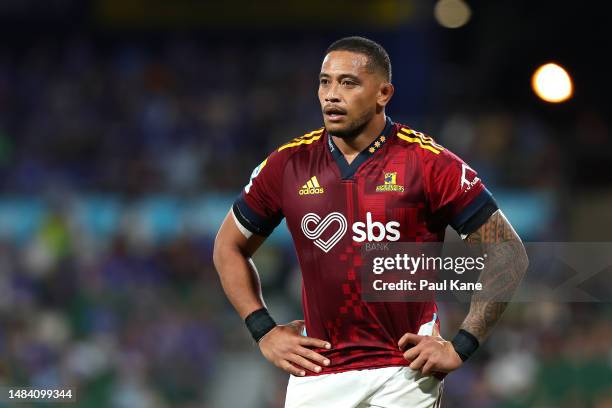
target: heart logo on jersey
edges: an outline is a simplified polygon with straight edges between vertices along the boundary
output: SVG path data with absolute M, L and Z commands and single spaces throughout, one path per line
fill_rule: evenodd
M 340 213 L 334 212 L 329 214 L 322 219 L 320 216 L 314 213 L 308 213 L 302 218 L 301 225 L 302 230 L 306 237 L 314 241 L 314 244 L 322 250 L 327 253 L 337 244 L 347 231 L 347 219 Z M 337 229 L 335 231 L 328 239 L 324 240 L 320 238 L 327 230 L 331 225 L 332 229 L 334 223 Z M 314 223 L 314 227 L 312 230 L 311 227 Z

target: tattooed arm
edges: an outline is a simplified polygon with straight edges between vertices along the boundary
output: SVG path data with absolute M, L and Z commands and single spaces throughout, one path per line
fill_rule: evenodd
M 487 254 L 485 266 L 478 280 L 482 285 L 483 290 L 474 292 L 468 314 L 460 328 L 467 333 L 460 331 L 452 342 L 444 340 L 436 331 L 430 336 L 422 336 L 411 333 L 404 334 L 398 343 L 400 350 L 405 350 L 404 357 L 411 362 L 410 368 L 421 371 L 425 375 L 435 372 L 447 373 L 457 369 L 489 334 L 492 328 L 499 319 L 517 288 L 528 266 L 528 261 L 524 247 L 520 239 L 501 211 L 497 210 L 478 230 L 468 235 L 466 240 L 469 245 L 475 246 L 480 255 Z M 407 349 L 411 343 L 415 346 Z
M 481 255 L 488 254 L 485 266 L 478 280 L 482 285 L 483 290 L 474 292 L 468 314 L 460 328 L 475 336 L 480 343 L 490 334 L 491 330 L 506 308 L 509 301 L 520 284 L 528 265 L 528 259 L 523 245 L 519 237 L 501 211 L 497 210 L 478 230 L 468 235 L 466 242 L 471 246 L 476 246 Z

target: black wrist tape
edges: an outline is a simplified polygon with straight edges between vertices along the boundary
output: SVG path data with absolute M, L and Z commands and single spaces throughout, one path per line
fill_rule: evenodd
M 268 312 L 266 308 L 261 308 L 253 312 L 246 317 L 245 320 L 246 325 L 252 336 L 255 341 L 257 342 L 266 334 L 276 326 L 276 322 L 272 318 Z
M 460 329 L 451 342 L 455 350 L 460 357 L 464 362 L 474 353 L 479 346 L 479 342 L 477 338 L 470 333 L 462 329 Z

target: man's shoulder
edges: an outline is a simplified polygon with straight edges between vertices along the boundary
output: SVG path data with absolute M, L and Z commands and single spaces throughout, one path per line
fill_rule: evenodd
M 427 176 L 437 177 L 443 174 L 466 174 L 466 171 L 474 172 L 461 158 L 437 142 L 430 136 L 422 132 L 402 124 L 397 124 L 397 145 L 400 145 L 402 149 L 410 149 L 412 156 L 418 163 L 424 175 Z
M 292 139 L 281 145 L 275 152 L 281 152 L 286 151 L 288 154 L 297 150 L 302 150 L 311 148 L 316 146 L 322 142 L 325 128 L 323 127 L 310 131 L 300 136 Z
M 403 124 L 396 123 L 397 129 L 396 137 L 397 143 L 403 149 L 409 149 L 413 156 L 425 168 L 441 169 L 447 166 L 459 163 L 463 163 L 463 160 L 438 142 L 434 138 L 423 132 Z
M 267 160 L 272 160 L 278 162 L 285 162 L 297 153 L 315 149 L 323 143 L 323 137 L 325 128 L 321 127 L 289 140 L 278 147 L 270 154 Z
M 405 149 L 412 151 L 418 158 L 425 160 L 431 160 L 444 155 L 447 151 L 441 144 L 437 143 L 435 139 L 429 135 L 404 124 L 396 123 L 396 127 L 397 145 Z
M 264 178 L 267 182 L 282 179 L 285 167 L 293 157 L 296 157 L 296 153 L 302 152 L 306 149 L 310 150 L 321 144 L 324 132 L 324 128 L 319 128 L 292 139 L 281 145 L 274 150 L 252 171 L 250 181 L 244 190 L 248 193 L 255 178 L 263 178 L 259 174 L 265 174 Z

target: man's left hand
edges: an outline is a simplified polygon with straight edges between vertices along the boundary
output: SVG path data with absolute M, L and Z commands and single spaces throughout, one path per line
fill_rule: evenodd
M 451 342 L 445 340 L 440 336 L 437 327 L 432 336 L 423 336 L 410 333 L 405 333 L 401 338 L 398 343 L 400 350 L 405 350 L 403 355 L 406 360 L 411 361 L 410 368 L 421 371 L 423 375 L 429 375 L 436 372 L 448 373 L 457 369 L 462 365 L 462 361 L 460 357 L 456 352 Z M 406 349 L 412 343 L 413 347 Z

